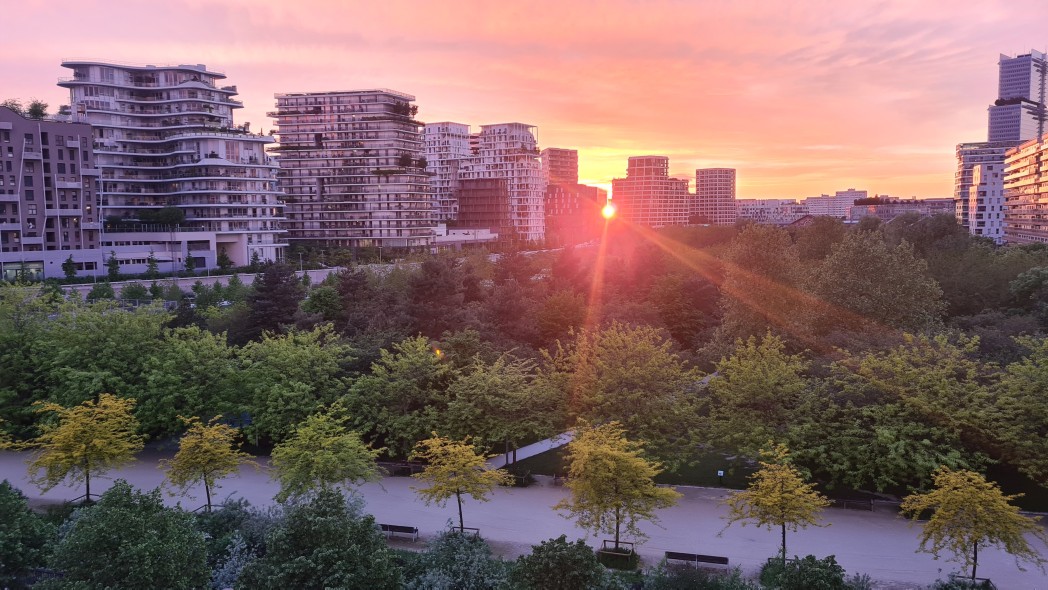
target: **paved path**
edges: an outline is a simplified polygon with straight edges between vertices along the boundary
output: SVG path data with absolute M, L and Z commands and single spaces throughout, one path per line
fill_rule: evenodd
M 833 554 L 849 573 L 864 572 L 883 583 L 881 588 L 919 588 L 957 568 L 951 562 L 935 561 L 926 554 L 916 552 L 918 530 L 886 508 L 871 512 L 828 509 L 824 514 L 827 528 L 812 528 L 787 535 L 789 554 L 825 556 Z M 641 527 L 651 538 L 638 549 L 648 563 L 655 563 L 666 549 L 727 556 L 750 573 L 777 551 L 778 533 L 736 525 L 724 530 L 725 509 L 718 502 L 730 492 L 716 489 L 678 488 L 685 494 L 679 505 L 659 512 L 662 527 L 647 523 Z M 488 504 L 467 499 L 464 503 L 465 525 L 476 527 L 504 556 L 513 557 L 542 540 L 567 533 L 569 539 L 586 538 L 591 545 L 599 545 L 604 536 L 590 537 L 550 507 L 566 496 L 565 488 L 551 486 L 545 477 L 539 486 L 499 489 Z M 411 489 L 415 482 L 411 478 L 392 477 L 360 487 L 369 510 L 379 522 L 417 526 L 425 538 L 443 530 L 456 515 L 453 503 L 444 508 L 422 505 Z M 1034 567 L 1020 572 L 1013 559 L 998 550 L 980 550 L 980 575 L 992 578 L 1001 590 L 1048 590 L 1048 578 Z M 8 479 L 31 498 L 56 502 L 82 495 L 82 488 L 59 487 L 43 494 L 26 481 L 25 453 L 0 452 L 0 479 Z M 225 480 L 216 497 L 241 496 L 255 505 L 269 505 L 278 488 L 264 472 L 245 467 L 236 480 Z M 131 466 L 112 473 L 111 477 L 123 477 L 139 488 L 153 488 L 163 483 L 163 473 L 156 468 L 157 455 L 147 455 Z M 170 504 L 180 502 L 191 509 L 201 505 L 202 489 L 195 499 L 168 497 Z M 112 484 L 110 479 L 92 481 L 98 492 Z M 1048 556 L 1048 548 L 1038 543 L 1043 555 Z
M 538 455 L 553 449 L 561 447 L 573 441 L 574 431 L 569 431 L 550 438 L 527 445 L 509 453 L 498 455 L 488 460 L 487 465 L 491 468 L 501 468 L 512 462 L 519 461 Z

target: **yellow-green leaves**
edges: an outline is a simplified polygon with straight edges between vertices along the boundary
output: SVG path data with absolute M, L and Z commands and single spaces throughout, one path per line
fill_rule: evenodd
M 642 457 L 643 443 L 626 440 L 624 428 L 616 421 L 601 426 L 591 427 L 585 424 L 576 429 L 574 439 L 568 446 L 569 477 L 567 484 L 572 496 L 555 505 L 556 510 L 566 510 L 581 528 L 599 532 L 614 534 L 617 547 L 622 528 L 636 539 L 645 538 L 638 525 L 643 520 L 657 521 L 655 510 L 674 505 L 681 495 L 673 489 L 657 487 L 653 478 L 663 470 L 660 463 Z
M 41 434 L 32 444 L 40 449 L 29 461 L 30 480 L 46 491 L 56 486 L 68 477 L 75 482 L 85 482 L 85 495 L 90 499 L 90 478 L 134 460 L 134 455 L 143 448 L 143 437 L 137 434 L 138 422 L 132 415 L 135 399 L 117 397 L 103 392 L 97 401 L 89 400 L 77 406 L 67 408 L 55 403 L 40 404 L 37 411 L 41 413 L 54 413 L 58 421 L 43 424 Z
M 428 483 L 428 487 L 416 488 L 418 494 L 427 505 L 433 503 L 444 506 L 447 500 L 454 496 L 458 501 L 460 528 L 464 526 L 461 505 L 462 496 L 467 495 L 479 501 L 487 501 L 487 497 L 496 486 L 510 484 L 513 478 L 504 470 L 487 468 L 484 455 L 478 454 L 468 437 L 462 440 L 453 440 L 439 436 L 434 432 L 430 438 L 418 442 L 411 456 L 411 460 L 420 460 L 427 463 L 427 467 L 420 473 L 412 475 L 418 480 Z
M 924 511 L 933 510 L 922 531 L 920 550 L 932 553 L 937 559 L 942 551 L 948 551 L 954 555 L 953 559 L 971 568 L 971 577 L 975 579 L 978 562 L 978 548 L 996 545 L 1019 559 L 1042 565 L 1046 561 L 1029 543 L 1025 535 L 1029 534 L 1047 542 L 1048 536 L 1036 519 L 1019 514 L 1019 508 L 1009 503 L 1020 495 L 1004 495 L 996 484 L 988 481 L 980 474 L 965 470 L 952 470 L 943 466 L 934 475 L 934 490 L 924 494 L 915 494 L 905 497 L 900 508 L 917 520 Z
M 172 460 L 161 461 L 161 468 L 166 469 L 168 481 L 185 493 L 189 487 L 198 482 L 203 483 L 209 512 L 212 504 L 211 496 L 218 480 L 239 470 L 240 465 L 249 460 L 252 456 L 239 450 L 238 438 L 240 434 L 238 430 L 228 425 L 218 423 L 218 416 L 204 425 L 199 418 L 180 418 L 189 428 L 179 441 L 179 450 Z

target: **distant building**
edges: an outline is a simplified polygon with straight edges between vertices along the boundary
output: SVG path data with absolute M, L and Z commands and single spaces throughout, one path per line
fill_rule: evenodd
M 998 214 L 1002 212 L 999 202 L 989 203 L 980 198 L 992 194 L 1003 195 L 1003 174 L 1006 150 L 1016 146 L 1017 142 L 1001 141 L 999 142 L 982 142 L 958 144 L 956 148 L 957 169 L 955 175 L 954 191 L 955 205 L 955 218 L 960 225 L 967 227 L 972 235 L 986 235 L 999 243 L 1003 238 L 1003 226 L 999 229 L 987 233 L 986 213 Z M 988 194 L 980 195 L 978 190 L 973 190 L 973 173 L 976 168 L 984 168 L 980 180 L 985 181 L 994 181 L 998 184 L 982 189 Z M 972 212 L 985 215 L 980 220 L 984 222 L 983 226 L 971 223 Z
M 750 220 L 760 224 L 787 225 L 794 223 L 810 214 L 807 206 L 792 199 L 737 199 L 737 220 Z
M 664 156 L 638 156 L 629 158 L 626 178 L 612 180 L 612 201 L 618 209 L 617 217 L 635 224 L 655 228 L 678 225 L 686 225 L 688 221 L 690 196 L 688 190 L 689 179 L 678 179 L 669 177 L 669 158 Z
M 1004 182 L 1005 218 L 1004 241 L 1008 243 L 1048 243 L 1048 142 L 1048 134 L 1040 140 L 1030 140 L 1008 151 L 1006 155 Z
M 114 255 L 124 273 L 145 272 L 150 255 L 157 259 L 162 272 L 215 267 L 223 254 L 235 265 L 248 265 L 254 255 L 263 260 L 282 260 L 286 247 L 282 195 L 277 186 L 276 165 L 263 151 L 273 138 L 249 133 L 248 124 L 234 126 L 233 111 L 242 107 L 235 86 L 218 86 L 225 76 L 202 65 L 134 66 L 83 60 L 68 60 L 61 65 L 74 71 L 72 77 L 60 79 L 59 86 L 70 89 L 70 118 L 93 126 L 94 142 L 82 149 L 94 149 L 102 180 L 100 209 L 104 224 L 99 240 L 101 249 Z
M 428 249 L 433 239 L 436 225 L 436 210 L 427 173 L 428 162 L 424 158 L 421 124 L 413 118 L 417 109 L 411 95 L 389 89 L 276 94 L 277 110 L 269 114 L 276 119 L 279 144 L 275 151 L 279 154 L 281 182 L 287 193 L 288 240 L 296 242 L 326 247 Z
M 850 188 L 845 191 L 838 191 L 833 195 L 823 195 L 816 197 L 810 197 L 803 199 L 802 203 L 808 208 L 810 214 L 814 216 L 828 216 L 840 219 L 847 219 L 853 203 L 857 200 L 867 198 L 869 193 L 865 190 L 858 190 Z
M 695 192 L 689 214 L 695 218 L 714 225 L 734 225 L 736 221 L 736 170 L 729 168 L 696 169 Z
M 856 222 L 867 216 L 877 217 L 886 222 L 904 214 L 915 213 L 923 217 L 943 214 L 952 216 L 954 212 L 954 198 L 910 199 L 902 199 L 885 196 L 873 196 L 875 197 L 855 201 L 849 213 L 849 221 Z
M 540 153 L 542 172 L 547 184 L 570 185 L 577 185 L 579 181 L 578 167 L 579 167 L 578 151 L 573 149 L 553 148 L 545 148 Z
M 512 217 L 512 199 L 509 187 L 509 181 L 505 178 L 477 178 L 460 180 L 457 193 L 458 209 L 458 219 L 449 227 L 466 230 L 473 229 L 486 230 L 499 235 L 503 240 L 517 232 Z
M 71 257 L 78 275 L 94 275 L 101 266 L 99 207 L 99 172 L 92 149 L 93 131 L 90 125 L 46 120 L 30 120 L 6 107 L 0 106 L 0 279 L 10 281 L 20 279 L 31 280 L 64 277 L 63 264 Z
M 1011 57 L 1001 54 L 999 63 L 998 99 L 989 107 L 988 142 L 1008 141 L 1016 143 L 1040 137 L 1045 131 L 1046 111 L 1046 73 L 1048 62 L 1044 53 L 1032 50 L 1027 54 Z
M 451 122 L 426 123 L 424 130 L 425 157 L 427 163 L 426 168 L 437 206 L 437 220 L 445 222 L 457 219 L 457 202 L 455 194 L 458 189 L 460 169 L 472 156 L 470 141 L 471 134 L 469 125 Z
M 600 212 L 607 201 L 607 192 L 600 188 L 578 184 L 578 150 L 556 148 L 547 148 L 542 150 L 540 155 L 546 187 L 544 206 L 546 244 L 553 246 L 562 246 L 578 244 L 599 238 L 604 222 Z

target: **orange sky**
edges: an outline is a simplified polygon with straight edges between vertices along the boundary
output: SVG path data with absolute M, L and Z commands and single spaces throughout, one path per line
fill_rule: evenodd
M 417 96 L 422 121 L 452 120 L 475 125 L 513 121 L 537 125 L 540 146 L 579 148 L 581 178 L 596 185 L 624 174 L 628 155 L 662 154 L 671 157 L 671 174 L 693 177 L 695 167 L 736 166 L 739 198 L 798 198 L 853 187 L 895 196 L 951 197 L 955 143 L 986 140 L 986 108 L 995 98 L 998 54 L 1044 50 L 1048 41 L 1048 3 L 1043 0 L 902 2 L 732 0 L 478 1 L 160 0 L 3 0 L 0 42 L 0 99 L 38 97 L 56 106 L 69 98 L 54 82 L 69 71 L 58 66 L 63 58 L 93 58 L 132 63 L 203 63 L 228 75 L 228 83 L 237 85 L 245 105 L 237 120 L 270 129 L 274 92 L 391 87 Z

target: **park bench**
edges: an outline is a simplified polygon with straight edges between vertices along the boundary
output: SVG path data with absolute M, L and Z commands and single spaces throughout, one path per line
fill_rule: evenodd
M 470 533 L 476 538 L 480 539 L 480 533 L 479 528 L 469 527 L 454 527 L 454 529 L 465 535 Z
M 397 534 L 411 535 L 413 541 L 417 541 L 419 535 L 418 528 L 410 526 L 385 524 L 379 524 L 380 529 L 390 537 Z
M 665 558 L 667 562 L 685 562 L 697 567 L 701 564 L 706 565 L 715 565 L 728 567 L 729 563 L 729 558 L 720 556 L 715 556 L 699 554 L 669 551 L 665 551 Z
M 832 506 L 837 508 L 872 511 L 873 509 L 873 502 L 869 499 L 834 499 L 832 502 Z

